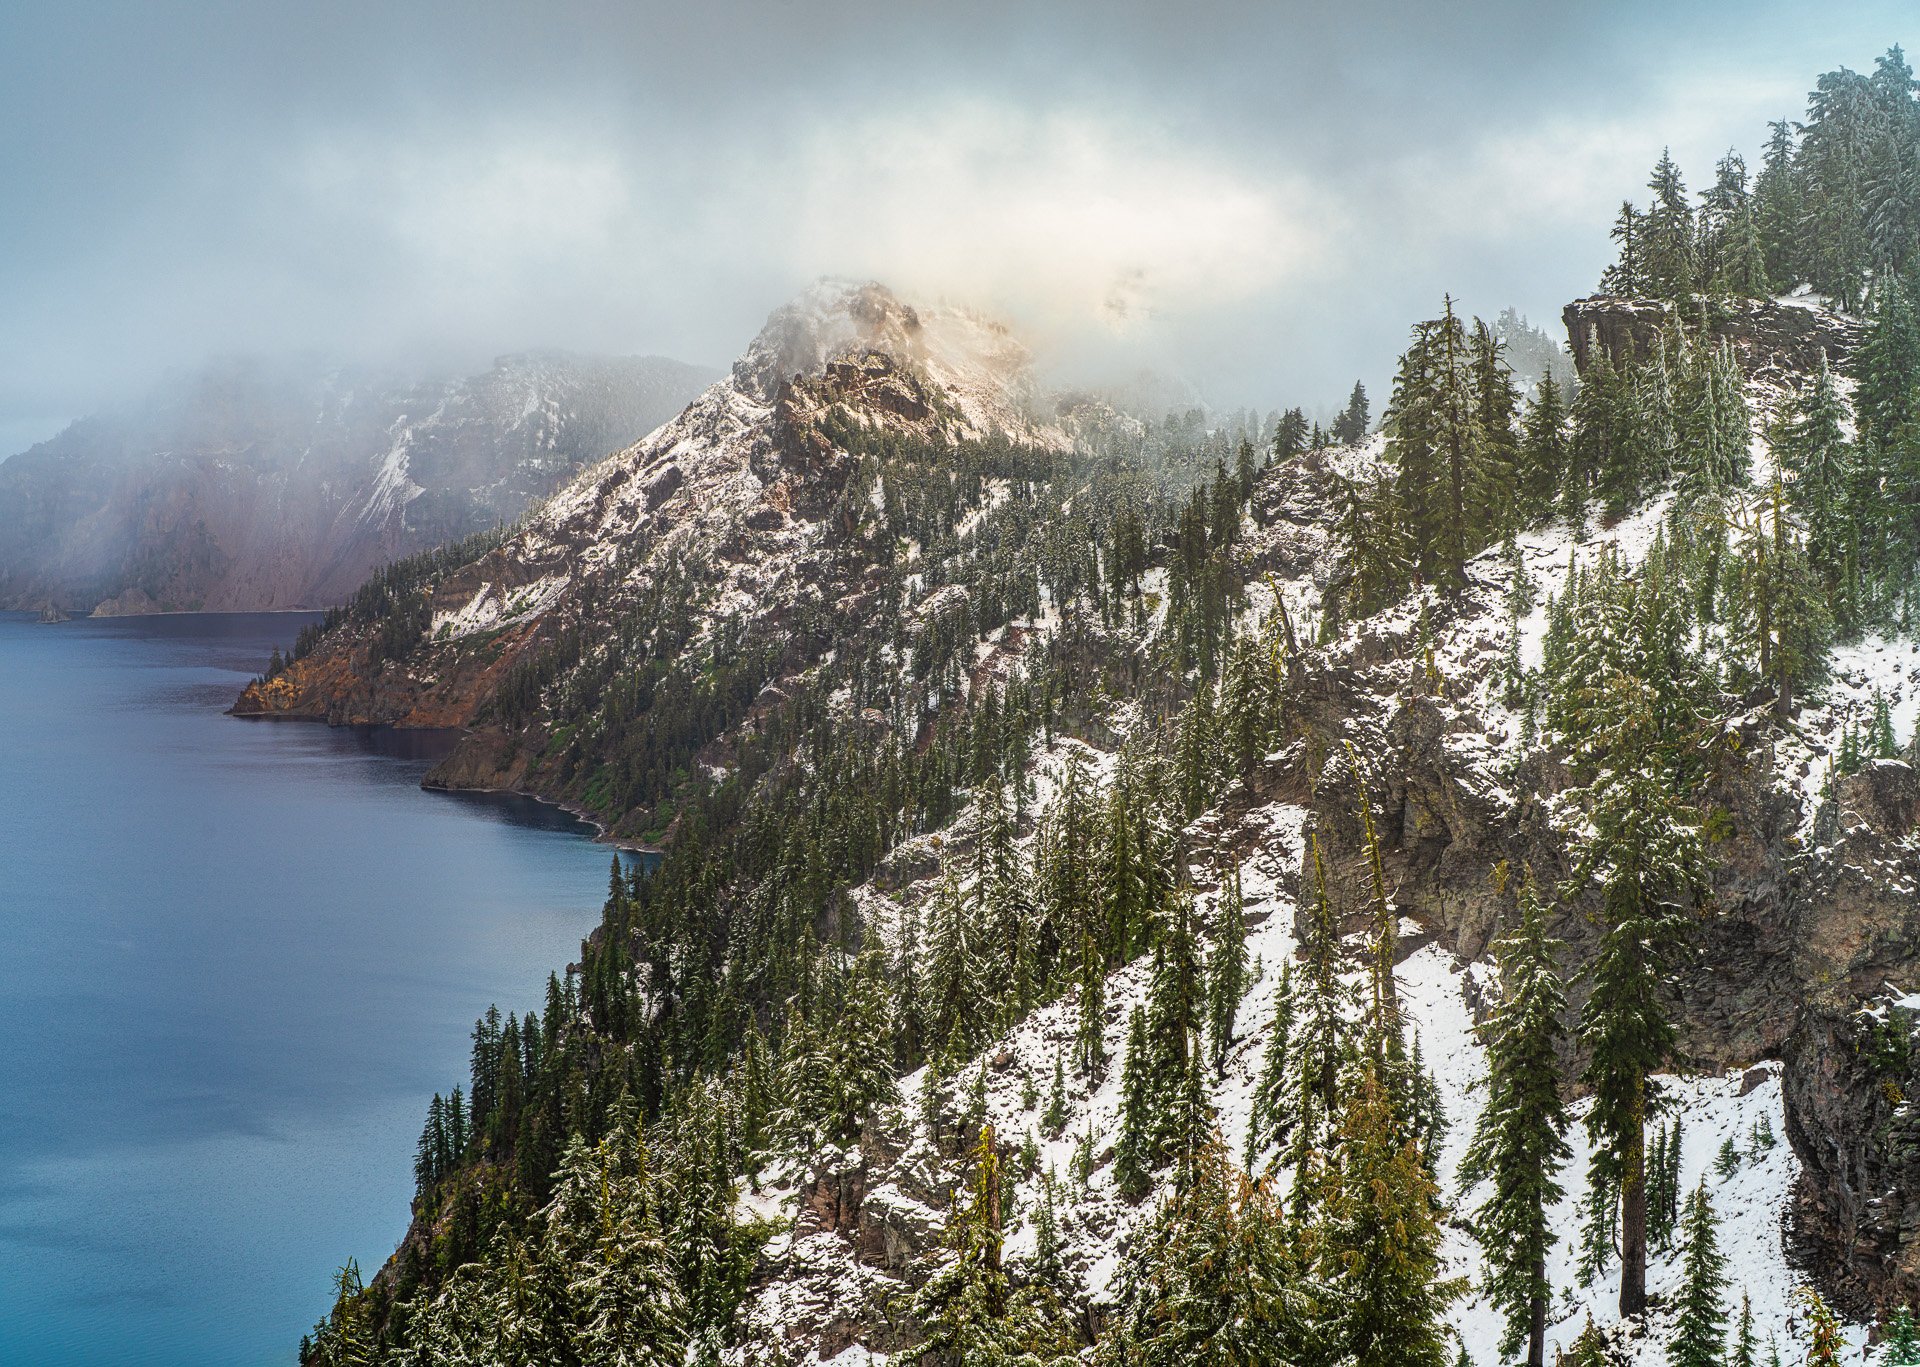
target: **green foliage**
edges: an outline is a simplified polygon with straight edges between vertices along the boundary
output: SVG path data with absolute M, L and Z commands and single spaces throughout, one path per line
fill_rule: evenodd
M 1683 1279 L 1674 1334 L 1668 1345 L 1668 1361 L 1672 1367 L 1723 1367 L 1725 1356 L 1726 1307 L 1724 1303 L 1726 1259 L 1718 1247 L 1715 1217 L 1703 1182 L 1689 1198 L 1684 1223 Z
M 1314 1361 L 1308 1350 L 1314 1304 L 1311 1279 L 1301 1265 L 1301 1245 L 1271 1187 L 1236 1168 L 1216 1133 L 1196 1154 L 1190 1179 L 1154 1216 L 1123 1262 L 1113 1316 L 1095 1358 L 1104 1367 L 1187 1367 L 1191 1364 L 1278 1364 Z
M 1541 1367 L 1547 1303 L 1552 1295 L 1545 1262 L 1556 1240 L 1547 1217 L 1564 1192 L 1555 1178 L 1570 1154 L 1564 1138 L 1568 1121 L 1559 1083 L 1558 1051 L 1564 1038 L 1565 997 L 1555 962 L 1562 948 L 1545 933 L 1545 913 L 1529 886 L 1520 893 L 1520 927 L 1496 947 L 1502 990 L 1487 1033 L 1488 1064 L 1487 1097 L 1462 1165 L 1461 1180 L 1466 1187 L 1487 1181 L 1492 1189 L 1475 1213 L 1474 1230 L 1486 1257 L 1488 1293 L 1506 1319 L 1499 1351 L 1510 1357 L 1525 1338 L 1529 1343 L 1528 1363 Z

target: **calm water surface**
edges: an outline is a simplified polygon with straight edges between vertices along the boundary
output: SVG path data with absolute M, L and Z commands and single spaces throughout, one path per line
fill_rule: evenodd
M 288 615 L 128 619 L 43 626 L 22 615 L 0 614 L 0 1363 L 241 1367 L 292 1362 L 300 1336 L 327 1307 L 329 1272 L 351 1255 L 371 1274 L 405 1229 L 412 1154 L 428 1095 L 463 1081 L 471 1021 L 493 1000 L 505 1011 L 541 1004 L 546 972 L 574 959 L 603 897 L 610 853 L 567 815 L 523 800 L 423 793 L 432 743 L 295 723 L 244 722 L 220 714 L 277 642 L 284 647 L 307 619 Z

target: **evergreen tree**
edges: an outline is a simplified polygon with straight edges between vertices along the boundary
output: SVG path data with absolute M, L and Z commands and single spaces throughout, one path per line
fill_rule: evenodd
M 1293 1171 L 1292 1199 L 1296 1213 L 1303 1211 L 1316 1185 L 1332 1128 L 1343 1110 L 1339 1087 L 1341 1072 L 1354 1053 L 1350 1015 L 1354 1002 L 1353 990 L 1342 978 L 1339 940 L 1326 887 L 1325 870 L 1317 832 L 1308 838 L 1314 883 L 1299 949 L 1300 969 L 1291 998 L 1293 1021 L 1290 1046 L 1291 1074 L 1287 1090 L 1294 1096 L 1293 1131 L 1287 1152 Z
M 1211 1058 L 1216 1074 L 1224 1072 L 1227 1055 L 1235 1039 L 1235 1029 L 1240 1002 L 1245 993 L 1248 967 L 1240 869 L 1236 863 L 1225 878 L 1217 904 L 1217 924 L 1207 986 L 1208 1032 Z
M 1116 1308 L 1094 1359 L 1104 1367 L 1187 1367 L 1194 1363 L 1257 1364 L 1305 1361 L 1312 1306 L 1291 1232 L 1270 1187 L 1236 1168 L 1217 1134 L 1197 1152 L 1192 1178 L 1157 1214 L 1131 1248 L 1121 1270 Z
M 1885 1337 L 1886 1345 L 1885 1361 L 1889 1367 L 1913 1367 L 1920 1362 L 1920 1329 L 1916 1328 L 1914 1315 L 1908 1305 L 1900 1304 L 1887 1322 Z
M 1120 1133 L 1115 1146 L 1114 1181 L 1121 1194 L 1136 1201 L 1151 1189 L 1155 1144 L 1155 1097 L 1146 1013 L 1137 1005 L 1130 1014 L 1127 1043 L 1122 1065 Z
M 1576 863 L 1575 884 L 1594 878 L 1600 890 L 1605 929 L 1590 974 L 1592 989 L 1582 1015 L 1581 1034 L 1591 1053 L 1585 1076 L 1595 1096 L 1586 1123 L 1593 1142 L 1592 1179 L 1618 1189 L 1621 1205 L 1622 1317 L 1638 1315 L 1644 1309 L 1647 1243 L 1645 1126 L 1660 1100 L 1651 1075 L 1665 1063 L 1675 1035 L 1663 998 L 1673 956 L 1684 939 L 1685 915 L 1705 886 L 1702 845 L 1690 813 L 1672 789 L 1664 768 L 1651 688 L 1637 679 L 1618 674 L 1603 687 L 1594 714 L 1608 745 L 1585 795 L 1590 827 Z
M 1273 1010 L 1267 1043 L 1251 1106 L 1246 1160 L 1251 1166 L 1267 1145 L 1285 1145 L 1291 1134 L 1298 1096 L 1291 1056 L 1291 1039 L 1294 1013 L 1291 964 L 1283 962 L 1275 987 Z
M 1808 554 L 1832 582 L 1839 580 L 1844 563 L 1853 550 L 1851 494 L 1854 488 L 1853 456 L 1843 428 L 1847 413 L 1823 354 L 1812 381 L 1788 402 L 1773 444 L 1783 466 L 1792 474 L 1792 502 L 1808 527 Z
M 1726 1287 L 1725 1258 L 1718 1248 L 1713 1211 L 1703 1182 L 1689 1198 L 1684 1226 L 1685 1247 L 1682 1286 L 1674 1335 L 1667 1348 L 1670 1367 L 1723 1367 L 1725 1360 L 1726 1311 L 1723 1298 Z
M 1001 1164 L 992 1127 L 983 1127 L 970 1153 L 971 1180 L 964 1202 L 958 1193 L 947 1226 L 948 1247 L 942 1261 L 913 1297 L 912 1311 L 926 1333 L 912 1360 L 949 1367 L 1068 1367 L 1077 1344 L 1054 1296 L 1045 1285 L 1016 1286 L 1003 1264 L 1004 1198 Z
M 1664 151 L 1648 182 L 1651 199 L 1640 230 L 1645 287 L 1649 293 L 1666 298 L 1680 298 L 1695 289 L 1697 267 L 1694 237 L 1694 218 L 1680 171 L 1668 151 Z
M 1555 965 L 1559 945 L 1546 935 L 1543 911 L 1529 886 L 1521 891 L 1521 926 L 1497 947 L 1502 993 L 1489 1027 L 1487 1098 L 1462 1166 L 1463 1184 L 1491 1181 L 1492 1189 L 1476 1213 L 1475 1231 L 1487 1258 L 1489 1297 L 1506 1317 L 1500 1352 L 1510 1357 L 1526 1339 L 1528 1367 L 1544 1367 L 1544 1338 L 1551 1290 L 1545 1260 L 1555 1240 L 1547 1216 L 1563 1193 L 1555 1177 L 1570 1154 L 1564 1138 L 1568 1119 L 1559 1089 L 1558 1052 L 1564 1033 L 1565 998 Z
M 1520 433 L 1516 426 L 1521 400 L 1505 355 L 1505 345 L 1482 320 L 1474 319 L 1470 340 L 1473 399 L 1473 428 L 1478 444 L 1472 471 L 1471 516 L 1479 526 L 1478 542 L 1484 543 L 1517 528 L 1524 508 Z
M 1528 400 L 1522 421 L 1521 472 L 1516 490 L 1523 518 L 1530 518 L 1546 511 L 1566 471 L 1568 460 L 1567 412 L 1561 389 L 1551 374 L 1544 374 Z
M 1816 1290 L 1808 1286 L 1801 1292 L 1809 1323 L 1809 1348 L 1805 1359 L 1806 1367 L 1839 1367 L 1845 1343 L 1836 1319 Z
M 1327 1196 L 1316 1237 L 1318 1275 L 1328 1288 L 1327 1321 L 1320 1330 L 1330 1344 L 1329 1361 L 1379 1364 L 1383 1367 L 1448 1367 L 1446 1308 L 1462 1289 L 1456 1280 L 1441 1276 L 1438 1190 L 1418 1140 L 1402 1134 L 1382 1070 L 1370 1060 L 1363 1063 L 1337 1125 L 1338 1161 L 1326 1172 Z
M 1334 421 L 1330 430 L 1330 436 L 1335 443 L 1346 445 L 1357 444 L 1365 439 L 1369 428 L 1369 405 L 1364 386 L 1360 381 L 1356 381 L 1345 409 Z
M 1741 1298 L 1741 1309 L 1737 1324 L 1733 1348 L 1727 1359 L 1727 1367 L 1758 1367 L 1757 1360 L 1758 1347 L 1754 1327 L 1750 1298 L 1744 1289 Z

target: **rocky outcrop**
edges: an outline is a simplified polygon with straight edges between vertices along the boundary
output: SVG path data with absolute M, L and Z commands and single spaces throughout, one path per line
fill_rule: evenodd
M 277 679 L 250 687 L 233 709 L 238 715 L 474 728 L 427 782 L 436 786 L 523 789 L 551 799 L 597 807 L 578 756 L 545 753 L 548 737 L 494 724 L 489 705 L 514 666 L 560 649 L 572 659 L 664 609 L 685 621 L 694 655 L 723 635 L 755 631 L 779 643 L 762 686 L 811 667 L 824 652 L 878 621 L 892 548 L 864 545 L 856 528 L 874 493 L 849 503 L 849 479 L 861 465 L 848 435 L 924 442 L 1007 436 L 1032 444 L 1065 446 L 1066 434 L 1031 417 L 1026 353 L 1003 328 L 958 309 L 916 309 L 877 285 L 824 282 L 773 315 L 730 374 L 655 433 L 582 473 L 501 545 L 429 586 L 426 638 L 399 660 L 376 660 L 366 628 L 339 629 Z M 647 812 L 601 812 L 621 835 L 646 833 Z M 712 759 L 724 762 L 725 742 L 717 734 Z
M 1790 373 L 1804 375 L 1816 369 L 1823 353 L 1831 366 L 1840 367 L 1864 339 L 1865 325 L 1859 320 L 1793 300 L 1739 300 L 1698 296 L 1688 301 L 1597 296 L 1572 301 L 1562 314 L 1577 365 L 1584 371 L 1597 344 L 1616 363 L 1650 355 L 1661 332 L 1678 322 L 1703 329 L 1708 337 L 1729 340 L 1748 375 L 1764 380 Z

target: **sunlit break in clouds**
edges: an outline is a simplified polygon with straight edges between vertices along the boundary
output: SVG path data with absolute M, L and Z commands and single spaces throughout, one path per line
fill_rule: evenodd
M 1900 37 L 1900 7 L 1863 5 L 1823 19 L 1819 38 L 1768 18 L 1785 6 L 1436 7 L 973 5 L 938 11 L 875 5 L 362 5 L 293 9 L 231 4 L 14 6 L 0 20 L 0 98 L 18 135 L 0 146 L 9 212 L 0 217 L 0 452 L 216 354 L 294 352 L 424 371 L 483 365 L 498 352 L 545 346 L 727 362 L 773 308 L 821 274 L 876 278 L 911 296 L 959 300 L 1003 316 L 1066 369 L 1150 368 L 1219 406 L 1335 403 L 1356 376 L 1383 381 L 1407 328 L 1447 291 L 1486 314 L 1511 304 L 1552 326 L 1564 301 L 1590 289 L 1607 256 L 1606 221 L 1669 142 L 1696 186 L 1730 146 L 1756 161 L 1765 121 L 1803 108 L 1808 71 L 1871 60 Z

